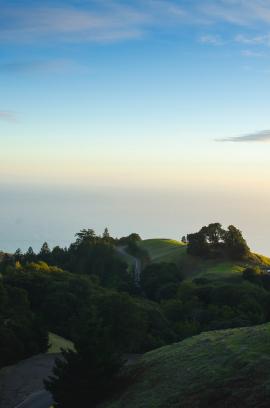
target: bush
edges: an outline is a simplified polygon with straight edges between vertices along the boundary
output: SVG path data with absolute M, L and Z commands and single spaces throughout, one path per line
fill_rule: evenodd
M 110 330 L 101 326 L 97 321 L 89 325 L 85 330 L 84 334 L 80 336 L 80 341 L 75 344 L 77 352 L 69 350 L 62 352 L 62 357 L 57 359 L 53 371 L 53 376 L 44 382 L 47 389 L 52 393 L 55 403 L 56 408 L 75 408 L 95 407 L 101 402 L 111 395 L 115 387 L 117 375 L 123 364 L 123 360 L 115 348 L 111 341 Z
M 243 272 L 243 277 L 244 279 L 249 281 L 253 283 L 255 283 L 259 282 L 261 276 L 261 272 L 259 268 L 257 267 L 247 267 Z
M 149 299 L 159 301 L 164 298 L 168 298 L 168 294 L 170 293 L 174 295 L 176 294 L 178 284 L 182 281 L 182 275 L 176 265 L 172 263 L 160 263 L 148 265 L 144 270 L 141 275 L 141 287 L 143 291 Z

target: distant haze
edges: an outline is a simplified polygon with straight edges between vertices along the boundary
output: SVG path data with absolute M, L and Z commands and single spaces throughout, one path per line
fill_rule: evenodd
M 7 186 L 1 189 L 0 200 L 0 223 L 1 227 L 0 248 L 6 251 L 14 251 L 19 247 L 25 251 L 30 245 L 38 251 L 42 243 L 47 240 L 51 247 L 55 245 L 68 246 L 74 239 L 74 234 L 83 228 L 92 228 L 101 234 L 104 228 L 108 227 L 112 235 L 119 237 L 132 232 L 137 232 L 144 238 L 160 237 L 180 239 L 183 235 L 196 230 L 207 223 L 220 221 L 225 227 L 232 223 L 242 230 L 252 250 L 265 254 L 270 256 L 269 229 L 267 225 L 270 215 L 270 195 L 251 195 L 247 192 L 228 192 L 216 189 L 209 190 L 189 188 L 167 189 L 151 189 L 141 188 L 126 189 L 118 187 L 72 188 Z

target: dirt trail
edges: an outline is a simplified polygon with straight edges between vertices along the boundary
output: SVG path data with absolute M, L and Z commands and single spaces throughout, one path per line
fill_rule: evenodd
M 140 259 L 128 253 L 125 246 L 118 246 L 117 248 L 116 246 L 116 251 L 121 254 L 129 257 L 133 262 L 134 272 L 134 276 L 135 284 L 138 286 L 140 286 L 140 277 L 142 269 L 142 263 Z
M 52 366 L 53 368 L 55 357 L 59 354 L 40 354 L 24 360 L 13 366 L 10 366 L 0 369 L 0 408 L 13 408 L 24 401 L 28 396 L 44 389 L 43 380 L 49 376 L 52 372 Z

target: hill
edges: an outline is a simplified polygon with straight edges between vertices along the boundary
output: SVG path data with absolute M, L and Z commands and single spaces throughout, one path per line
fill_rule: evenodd
M 129 377 L 129 384 L 125 391 L 112 402 L 105 404 L 102 408 L 163 408 L 167 407 L 174 408 L 186 407 L 199 408 L 209 407 L 222 408 L 252 408 L 259 408 L 268 407 L 270 402 L 270 324 L 258 326 L 209 332 L 187 339 L 181 342 L 146 353 L 135 366 L 126 368 L 126 373 Z
M 151 261 L 154 262 L 173 262 L 177 263 L 180 261 L 181 257 L 186 255 L 186 245 L 179 241 L 170 239 L 149 239 L 143 240 L 138 242 L 138 245 L 143 249 L 147 251 Z
M 205 278 L 214 282 L 221 281 L 234 281 L 240 278 L 242 272 L 245 267 L 251 264 L 257 264 L 264 268 L 270 267 L 270 258 L 257 254 L 252 254 L 252 259 L 248 262 L 243 263 L 219 260 L 206 260 L 187 254 L 187 246 L 180 241 L 169 239 L 147 239 L 139 242 L 138 244 L 142 249 L 147 250 L 151 263 L 169 262 L 174 263 L 182 270 L 186 278 Z

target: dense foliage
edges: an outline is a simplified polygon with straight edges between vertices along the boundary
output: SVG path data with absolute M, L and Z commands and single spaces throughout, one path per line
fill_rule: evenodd
M 203 227 L 198 233 L 188 235 L 186 263 L 164 262 L 151 263 L 138 234 L 134 234 L 118 239 L 112 238 L 107 229 L 98 237 L 92 229 L 85 229 L 76 234 L 76 240 L 68 248 L 54 247 L 51 251 L 46 241 L 36 255 L 31 247 L 24 254 L 19 249 L 12 255 L 2 254 L 0 262 L 2 277 L 0 289 L 0 349 L 7 357 L 0 364 L 6 364 L 47 349 L 47 329 L 75 342 L 76 351 L 64 352 L 61 358 L 57 360 L 53 376 L 46 385 L 52 392 L 59 408 L 73 406 L 84 407 L 87 400 L 88 406 L 93 406 L 110 394 L 116 383 L 125 353 L 142 353 L 208 330 L 246 326 L 262 323 L 270 319 L 270 279 L 266 272 L 253 260 L 248 247 L 240 231 L 232 225 L 224 231 L 219 223 Z M 192 267 L 200 262 L 217 262 L 234 259 L 243 264 L 243 274 L 236 280 L 226 280 L 212 281 L 204 277 L 191 279 L 187 273 L 192 274 Z M 142 261 L 143 269 L 140 275 L 140 287 L 136 286 L 133 275 L 120 251 L 116 250 L 117 245 Z M 178 247 L 181 251 L 186 250 L 186 245 Z
M 40 352 L 45 352 L 48 347 L 48 338 L 47 333 L 39 320 L 38 315 L 33 313 L 30 308 L 27 292 L 22 289 L 8 285 L 0 280 L 0 367 L 13 363 L 19 360 Z
M 250 250 L 245 240 L 242 235 L 241 231 L 232 225 L 229 226 L 227 230 L 223 229 L 220 223 L 213 223 L 206 226 L 202 227 L 199 232 L 187 235 L 188 245 L 188 252 L 192 255 L 211 258 L 216 258 L 227 257 L 238 260 L 246 259 L 250 254 Z
M 174 297 L 176 294 L 179 284 L 182 280 L 182 275 L 180 270 L 175 264 L 171 263 L 158 263 L 148 265 L 143 271 L 141 277 L 141 288 L 144 293 L 149 299 L 157 301 Z
M 45 383 L 47 389 L 53 394 L 56 408 L 72 408 L 76 407 L 81 408 L 85 407 L 87 402 L 89 408 L 94 407 L 100 402 L 111 394 L 117 382 L 116 376 L 123 364 L 123 359 L 111 339 L 113 335 L 111 326 L 104 326 L 101 321 L 96 320 L 92 315 L 84 324 L 84 327 L 79 340 L 75 342 L 76 352 L 69 350 L 63 352 L 61 358 L 57 359 L 54 367 L 53 374 Z
M 22 254 L 20 248 L 15 252 L 14 257 L 23 266 L 27 265 L 32 262 L 37 262 L 41 261 L 53 266 L 57 266 L 72 273 L 94 276 L 100 284 L 105 287 L 132 292 L 133 288 L 133 282 L 132 277 L 127 271 L 126 265 L 116 252 L 114 246 L 115 240 L 109 234 L 106 228 L 102 236 L 97 236 L 92 229 L 82 229 L 76 236 L 76 241 L 71 244 L 69 248 L 62 248 L 57 246 L 50 250 L 49 245 L 45 242 L 42 246 L 38 254 L 35 254 L 31 246 L 26 253 Z

